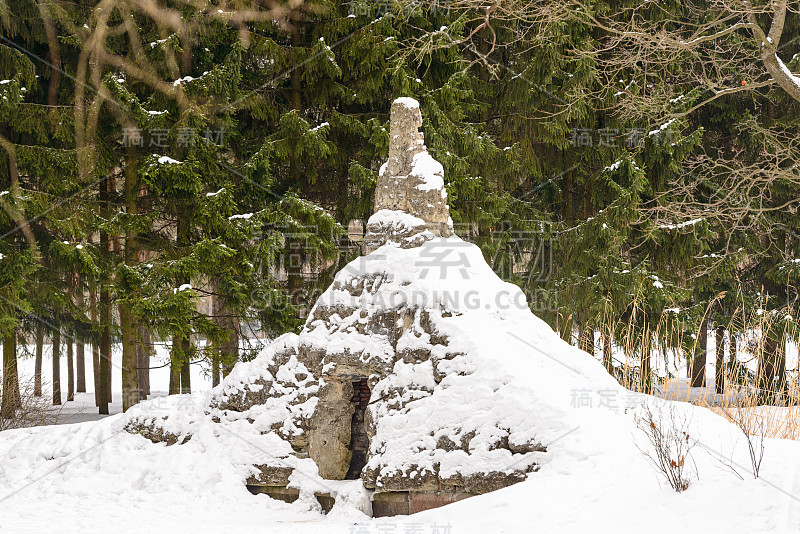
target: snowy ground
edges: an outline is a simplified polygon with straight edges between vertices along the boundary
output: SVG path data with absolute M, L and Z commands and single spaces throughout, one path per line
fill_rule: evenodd
M 664 484 L 636 448 L 637 437 L 624 410 L 625 398 L 603 403 L 596 399 L 590 404 L 570 406 L 581 421 L 596 419 L 605 429 L 606 440 L 594 440 L 598 429 L 579 428 L 547 447 L 560 453 L 527 481 L 505 489 L 409 517 L 371 519 L 351 507 L 341 506 L 326 516 L 308 502 L 282 503 L 261 495 L 253 496 L 245 489 L 240 472 L 231 463 L 230 449 L 248 449 L 257 455 L 259 446 L 249 434 L 200 435 L 181 446 L 156 445 L 122 430 L 126 414 L 111 415 L 101 421 L 3 432 L 0 441 L 0 532 L 142 532 L 288 532 L 459 534 L 537 532 L 609 532 L 800 533 L 800 443 L 768 439 L 760 479 L 752 479 L 744 441 L 731 426 L 707 411 L 681 404 L 682 409 L 690 411 L 702 440 L 693 453 L 700 479 L 680 495 Z M 65 408 L 75 420 L 94 417 L 93 394 L 82 394 Z M 169 379 L 165 370 L 153 370 L 153 393 L 164 392 Z M 192 382 L 198 390 L 208 390 L 209 384 L 197 368 Z M 732 458 L 741 480 L 723 465 Z M 200 403 L 205 399 L 203 392 L 191 397 Z M 118 393 L 112 412 L 119 412 Z
M 340 505 L 326 516 L 311 502 L 281 503 L 263 495 L 253 496 L 245 489 L 241 467 L 235 464 L 233 450 L 258 457 L 261 445 L 251 433 L 204 430 L 183 446 L 156 445 L 122 430 L 128 415 L 120 414 L 119 391 L 110 416 L 98 421 L 2 432 L 0 441 L 0 532 L 116 532 L 252 532 L 396 534 L 446 534 L 546 532 L 607 532 L 800 533 L 800 442 L 768 439 L 759 480 L 751 477 L 745 439 L 729 424 L 704 409 L 676 404 L 691 417 L 699 444 L 693 451 L 699 477 L 687 491 L 678 495 L 663 482 L 636 447 L 643 443 L 624 408 L 628 399 L 591 397 L 591 402 L 576 402 L 580 397 L 572 391 L 568 418 L 581 423 L 573 431 L 546 445 L 554 454 L 530 480 L 505 489 L 409 517 L 370 519 L 352 506 Z M 61 417 L 63 423 L 97 418 L 91 391 L 66 404 Z M 210 383 L 200 367 L 192 367 L 195 395 L 172 400 L 197 407 L 206 401 Z M 153 394 L 165 394 L 168 382 L 167 368 L 152 370 Z M 32 359 L 21 360 L 22 376 L 32 371 Z M 740 480 L 725 464 L 731 464 L 744 478 Z M 49 371 L 48 346 L 43 368 Z
M 96 422 L 4 432 L 0 439 L 0 532 L 138 532 L 285 532 L 434 533 L 601 532 L 702 532 L 707 533 L 800 532 L 800 448 L 796 442 L 769 440 L 759 480 L 747 476 L 746 465 L 741 465 L 742 481 L 712 458 L 711 453 L 730 450 L 731 441 L 709 439 L 708 450 L 695 453 L 701 480 L 683 494 L 677 494 L 660 483 L 654 472 L 634 447 L 631 434 L 609 427 L 606 442 L 584 443 L 580 430 L 551 446 L 564 453 L 522 484 L 409 517 L 370 519 L 352 509 L 339 509 L 326 516 L 304 503 L 285 504 L 261 495 L 250 495 L 229 464 L 220 440 L 207 435 L 182 446 L 155 445 L 121 430 L 122 414 Z M 702 425 L 718 438 L 726 434 L 722 421 L 707 414 Z M 236 446 L 237 436 L 229 436 L 228 446 Z M 739 453 L 737 462 L 746 462 Z

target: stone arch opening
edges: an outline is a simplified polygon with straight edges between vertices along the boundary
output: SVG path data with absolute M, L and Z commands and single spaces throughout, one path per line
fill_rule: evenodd
M 347 472 L 345 476 L 345 480 L 354 480 L 359 478 L 362 470 L 365 466 L 367 462 L 367 456 L 369 448 L 369 438 L 366 427 L 366 412 L 369 402 L 371 394 L 367 379 L 363 378 L 355 381 L 351 381 L 353 393 L 350 402 L 353 406 L 354 410 L 351 418 L 350 431 L 350 442 L 348 447 L 351 454 L 351 457 Z

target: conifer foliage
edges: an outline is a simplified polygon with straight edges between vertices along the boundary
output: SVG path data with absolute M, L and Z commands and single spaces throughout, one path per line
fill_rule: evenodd
M 798 100 L 787 87 L 742 79 L 738 89 L 712 95 L 697 86 L 704 60 L 720 67 L 720 83 L 735 81 L 710 43 L 751 42 L 754 25 L 726 31 L 713 21 L 725 20 L 719 4 L 709 11 L 708 24 L 692 33 L 685 24 L 703 5 L 650 7 L 617 2 L 612 4 L 446 1 L 168 2 L 17 0 L 0 8 L 0 334 L 4 343 L 2 417 L 15 417 L 19 349 L 39 336 L 53 341 L 53 354 L 77 354 L 78 391 L 85 373 L 93 384 L 99 411 L 106 414 L 121 380 L 123 410 L 148 396 L 148 368 L 170 365 L 170 393 L 191 392 L 191 366 L 202 366 L 216 381 L 238 360 L 250 357 L 249 340 L 257 330 L 269 337 L 298 328 L 329 276 L 359 252 L 358 238 L 345 230 L 370 215 L 376 176 L 388 149 L 388 112 L 392 99 L 407 95 L 421 101 L 426 145 L 443 167 L 456 233 L 480 245 L 495 271 L 525 289 L 533 309 L 563 335 L 602 358 L 607 368 L 629 387 L 650 392 L 664 377 L 665 363 L 652 358 L 676 350 L 687 358 L 687 373 L 695 385 L 703 385 L 709 327 L 731 346 L 756 321 L 763 323 L 764 348 L 755 380 L 762 390 L 788 392 L 792 369 L 786 370 L 785 340 L 796 338 L 797 294 Z M 790 73 L 800 71 L 796 13 L 789 8 L 777 47 Z M 688 63 L 643 36 L 660 28 L 671 37 L 699 47 Z M 640 41 L 626 42 L 617 31 L 635 18 Z M 168 347 L 169 361 L 151 358 L 158 342 Z M 50 381 L 61 403 L 59 360 Z M 755 18 L 765 29 L 771 26 L 766 5 Z M 120 343 L 122 367 L 112 366 L 111 352 Z M 749 59 L 758 50 L 742 45 Z

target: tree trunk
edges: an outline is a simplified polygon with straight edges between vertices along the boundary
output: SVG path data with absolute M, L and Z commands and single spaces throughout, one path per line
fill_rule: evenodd
M 180 354 L 179 356 L 180 348 L 179 340 L 173 337 L 173 344 L 170 355 L 170 370 L 169 393 L 171 395 L 180 393 L 181 363 Z
M 58 326 L 52 333 L 52 399 L 53 405 L 61 405 L 62 402 L 61 397 L 60 370 L 60 355 L 61 335 L 60 328 Z
M 79 393 L 86 393 L 85 363 L 85 346 L 84 339 L 80 339 L 76 338 L 76 391 Z M 78 308 L 79 308 L 83 314 L 84 301 L 84 295 L 80 283 L 76 293 L 76 299 Z
M 36 328 L 35 339 L 35 356 L 34 379 L 34 396 L 41 397 L 42 393 L 42 365 L 43 355 L 44 333 L 44 329 L 40 326 Z
M 139 358 L 137 338 L 138 329 L 133 312 L 127 304 L 122 303 L 118 305 L 122 332 L 122 376 L 123 412 L 140 401 L 138 362 Z M 138 214 L 138 198 L 139 190 L 136 169 L 136 159 L 132 152 L 133 147 L 129 147 L 129 152 L 125 167 L 125 181 L 124 186 L 126 211 L 129 216 Z M 126 234 L 124 254 L 124 261 L 127 266 L 132 266 L 135 262 L 137 255 L 137 236 L 134 231 L 130 231 Z
M 706 365 L 707 345 L 707 332 L 708 328 L 707 321 L 703 320 L 701 324 L 694 355 L 691 364 L 691 376 L 690 387 L 705 387 L 706 377 L 705 369 Z
M 223 355 L 221 361 L 223 376 L 227 376 L 231 371 L 236 363 L 239 359 L 239 323 L 238 318 L 227 312 L 231 315 L 228 316 L 229 335 L 227 341 L 223 347 Z
M 99 282 L 99 325 L 100 329 L 99 352 L 99 383 L 100 395 L 99 414 L 109 414 L 109 405 L 112 401 L 112 379 L 111 364 L 112 360 L 111 331 L 113 324 L 113 314 L 110 291 L 110 285 L 112 281 L 108 272 L 104 272 Z M 114 176 L 108 173 L 103 181 L 99 190 L 100 209 L 101 215 L 105 218 L 111 218 L 112 192 L 116 192 L 116 184 Z M 99 235 L 100 253 L 106 265 L 112 266 L 113 239 L 107 232 L 101 231 Z
M 99 394 L 99 414 L 109 414 L 109 406 L 111 394 L 111 312 L 110 291 L 107 285 L 103 285 L 100 289 L 100 307 L 99 311 L 100 321 L 99 362 L 99 374 L 98 378 Z
M 65 337 L 67 342 L 67 362 L 68 384 L 68 390 L 67 401 L 74 401 L 74 388 L 75 384 L 74 377 L 74 355 L 73 344 L 68 332 Z
M 715 392 L 721 395 L 724 391 L 725 380 L 724 365 L 724 334 L 725 330 L 724 327 L 718 325 L 716 328 L 716 357 L 715 380 Z
M 0 402 L 0 416 L 4 419 L 14 419 L 16 416 L 16 410 L 20 407 L 21 401 L 18 395 L 18 378 L 16 370 L 16 331 L 13 331 L 8 334 L 3 336 L 3 354 L 2 399 Z
M 100 355 L 99 345 L 99 341 L 96 335 L 93 335 L 91 344 L 92 352 L 93 376 L 93 382 L 95 401 L 96 406 L 100 407 L 100 377 L 99 372 L 100 362 L 99 353 Z M 92 288 L 89 293 L 90 305 L 90 318 L 94 329 L 98 327 L 97 298 L 96 288 Z
M 222 300 L 218 294 L 219 288 L 217 280 L 213 278 L 211 290 L 213 294 L 211 297 L 211 316 L 218 325 L 222 326 L 222 313 L 221 306 Z M 212 388 L 220 384 L 220 365 L 222 348 L 220 343 L 215 343 L 212 349 L 211 367 L 212 383 Z
M 82 340 L 77 340 L 76 345 L 76 392 L 81 393 L 86 393 L 85 370 L 85 348 Z
M 171 356 L 170 394 L 191 392 L 190 369 L 189 370 L 191 341 L 190 317 L 179 319 L 187 323 L 187 328 L 178 330 L 173 333 Z M 191 220 L 185 212 L 178 212 L 176 227 L 176 245 L 179 250 L 185 250 L 191 243 Z M 186 274 L 176 275 L 175 283 L 179 287 L 192 282 Z
M 148 395 L 150 395 L 150 375 L 149 370 L 150 362 L 150 358 L 152 351 L 152 342 L 149 330 L 141 324 L 138 328 L 137 349 L 137 376 L 138 388 L 140 396 L 140 400 L 146 400 Z
M 180 391 L 183 394 L 187 394 L 191 393 L 191 371 L 189 358 L 187 357 L 182 363 L 180 373 L 181 386 Z M 184 353 L 188 355 L 191 347 L 189 339 L 183 340 L 184 348 Z
M 138 383 L 138 368 L 137 331 L 137 327 L 132 314 L 127 305 L 119 305 L 119 311 L 122 335 L 122 394 L 123 412 L 126 411 L 140 400 L 140 395 Z
M 290 301 L 292 305 L 296 307 L 302 317 L 302 311 L 300 311 L 303 305 L 303 290 L 305 283 L 302 274 L 305 258 L 305 250 L 302 243 L 297 242 L 290 244 L 288 243 L 290 251 L 286 256 L 286 264 L 285 264 L 287 279 L 287 289 L 290 295 Z
M 14 352 L 15 356 L 12 360 L 12 370 L 14 378 L 14 387 L 16 403 L 20 408 L 22 405 L 22 398 L 20 388 L 20 384 L 18 366 L 18 361 L 16 357 L 17 345 L 17 340 L 15 336 L 14 345 Z
M 238 320 L 234 315 L 232 310 L 228 309 L 225 305 L 225 298 L 215 294 L 213 301 L 212 313 L 218 326 L 228 332 L 227 339 L 220 342 L 218 346 L 214 348 L 212 360 L 212 381 L 215 381 L 214 385 L 218 384 L 220 379 L 219 373 L 220 367 L 224 376 L 228 374 L 238 360 L 239 338 L 239 325 Z M 218 291 L 218 285 L 215 280 L 213 288 L 215 293 Z
M 212 387 L 216 387 L 220 382 L 220 359 L 218 355 L 218 352 L 215 348 L 212 354 L 211 368 L 212 380 Z

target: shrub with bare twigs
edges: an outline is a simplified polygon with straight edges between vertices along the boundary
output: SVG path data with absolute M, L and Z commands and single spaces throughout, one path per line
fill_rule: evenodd
M 19 395 L 14 394 L 16 401 L 14 409 L 6 408 L 0 411 L 0 431 L 11 429 L 56 424 L 60 415 L 60 407 L 54 407 L 42 396 L 34 394 L 34 380 L 19 381 Z
M 677 492 L 685 491 L 692 482 L 692 471 L 697 476 L 697 470 L 691 455 L 691 450 L 695 443 L 689 435 L 689 421 L 686 416 L 680 413 L 675 406 L 670 404 L 667 408 L 659 408 L 655 413 L 649 405 L 644 405 L 636 415 L 635 420 L 637 427 L 646 435 L 650 447 L 638 447 L 642 453 L 664 477 L 673 489 Z
M 744 435 L 746 439 L 751 462 L 751 467 L 754 478 L 758 478 L 761 464 L 765 449 L 764 440 L 766 433 L 766 418 L 763 412 L 759 410 L 754 401 L 745 391 L 744 393 L 730 395 L 730 400 L 721 407 L 724 416 L 738 428 Z

